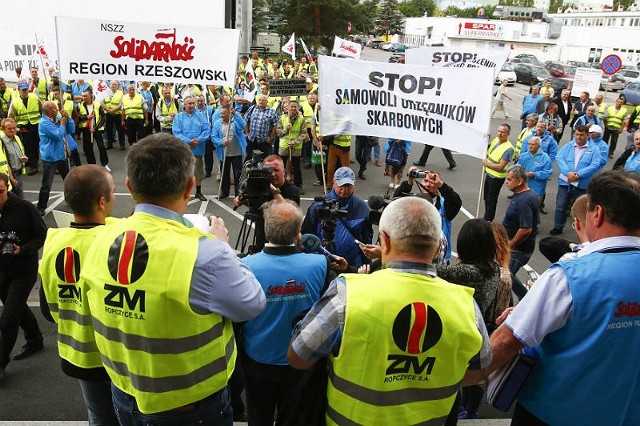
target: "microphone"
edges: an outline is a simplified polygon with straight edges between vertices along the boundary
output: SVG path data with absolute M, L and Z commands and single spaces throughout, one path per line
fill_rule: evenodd
M 379 210 L 387 206 L 390 202 L 390 201 L 379 195 L 371 195 L 368 199 L 367 203 L 368 203 L 369 208 L 372 210 Z
M 322 246 L 320 238 L 313 234 L 304 234 L 301 238 L 301 244 L 305 253 L 312 254 L 316 254 L 318 253 L 323 254 L 331 259 L 335 259 L 335 256 L 323 247 Z

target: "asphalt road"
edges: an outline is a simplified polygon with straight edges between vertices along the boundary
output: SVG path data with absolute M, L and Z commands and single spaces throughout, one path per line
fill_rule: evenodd
M 38 299 L 37 295 L 38 283 L 32 293 L 30 301 L 39 318 L 45 337 L 46 350 L 25 360 L 12 362 L 7 369 L 7 377 L 0 386 L 0 421 L 17 420 L 49 421 L 58 420 L 86 420 L 86 414 L 77 383 L 63 374 L 60 370 L 55 343 L 55 328 L 41 317 L 37 309 Z M 440 172 L 443 179 L 459 193 L 463 201 L 463 209 L 453 223 L 453 245 L 455 251 L 455 236 L 464 222 L 469 218 L 476 216 L 480 186 L 483 174 L 480 160 L 462 154 L 454 154 L 458 167 L 455 171 L 446 170 L 447 164 L 440 150 L 435 148 L 431 154 L 426 168 Z M 230 243 L 234 247 L 241 226 L 245 207 L 233 212 L 230 198 L 222 201 L 216 199 L 218 185 L 214 177 L 203 180 L 203 191 L 210 199 L 204 203 L 194 199 L 189 204 L 188 213 L 209 213 L 223 217 L 230 231 Z M 124 185 L 125 176 L 124 163 L 125 152 L 108 151 L 116 187 L 116 201 L 113 215 L 118 218 L 131 214 L 134 204 Z M 389 182 L 388 178 L 383 176 L 383 167 L 377 167 L 371 162 L 368 167 L 365 181 L 358 180 L 356 184 L 356 194 L 365 199 L 372 195 L 384 195 Z M 528 91 L 528 87 L 518 84 L 507 90 L 514 100 L 505 104 L 513 119 L 507 120 L 514 130 L 510 138 L 514 142 L 520 127 L 519 116 L 523 97 Z M 49 227 L 56 227 L 51 210 L 70 211 L 62 196 L 62 180 L 56 175 L 45 220 Z M 557 181 L 557 170 L 549 181 L 547 201 L 548 215 L 542 215 L 538 235 L 545 236 L 552 227 Z M 321 187 L 312 186 L 315 176 L 312 170 L 303 170 L 304 190 L 302 208 L 305 212 L 315 196 L 322 195 Z M 25 198 L 36 203 L 42 174 L 25 177 Z M 386 62 L 391 53 L 366 48 L 363 54 L 364 59 Z M 541 274 L 550 263 L 536 251 L 530 262 L 530 266 Z M 506 197 L 509 193 L 506 188 L 502 190 L 497 210 L 496 220 L 501 220 L 509 201 Z M 481 409 L 484 418 L 502 418 L 508 416 L 485 406 Z M 418 160 L 423 147 L 415 142 L 408 163 Z M 621 135 L 617 155 L 623 151 L 627 134 Z M 505 121 L 497 119 L 491 122 L 491 131 L 494 135 L 498 125 Z M 568 226 L 565 232 L 565 237 L 574 237 Z M 618 95 L 609 94 L 607 103 Z M 567 141 L 569 132 L 565 132 L 563 143 Z M 20 336 L 16 348 L 24 343 Z M 483 214 L 484 206 L 480 204 L 479 214 Z

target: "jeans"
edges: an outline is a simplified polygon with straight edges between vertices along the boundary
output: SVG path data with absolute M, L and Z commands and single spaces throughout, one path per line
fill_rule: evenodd
M 493 177 L 485 173 L 484 190 L 484 196 L 485 208 L 484 219 L 490 222 L 495 218 L 496 208 L 500 191 L 504 183 L 505 179 Z
M 355 156 L 356 160 L 359 164 L 359 173 L 364 172 L 367 168 L 366 166 L 369 159 L 368 157 L 371 152 L 371 147 L 368 141 L 368 136 L 363 136 L 357 135 L 355 139 Z
M 111 392 L 111 381 L 95 381 L 79 380 L 80 385 L 83 398 L 88 414 L 89 426 L 118 426 L 119 424 L 114 409 Z
M 37 206 L 40 211 L 46 209 L 48 202 L 51 188 L 56 170 L 58 170 L 62 179 L 65 179 L 69 171 L 67 160 L 61 160 L 54 162 L 43 161 L 43 176 Z
M 228 388 L 225 388 L 202 400 L 189 405 L 180 410 L 173 410 L 150 414 L 145 414 L 140 412 L 135 398 L 123 392 L 112 384 L 111 388 L 114 408 L 119 421 L 122 426 L 145 426 L 149 425 L 160 426 L 188 426 L 192 425 L 207 426 L 233 426 L 233 417 Z
M 566 222 L 567 214 L 573 203 L 577 198 L 586 193 L 586 189 L 582 189 L 569 185 L 559 185 L 556 198 L 556 207 L 554 217 L 554 228 L 562 230 Z
M 509 268 L 512 275 L 512 290 L 520 300 L 525 296 L 528 290 L 518 277 L 517 273 L 521 267 L 525 265 L 530 259 L 533 253 L 534 252 L 524 252 L 515 250 L 511 250 L 510 255 L 511 256 Z

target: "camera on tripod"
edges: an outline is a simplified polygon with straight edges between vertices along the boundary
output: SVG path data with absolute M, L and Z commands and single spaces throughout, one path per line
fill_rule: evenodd
M 322 242 L 324 247 L 328 248 L 333 241 L 337 224 L 337 220 L 341 217 L 346 217 L 349 213 L 345 210 L 340 210 L 339 200 L 329 199 L 323 196 L 314 197 L 314 202 L 322 202 L 321 206 L 318 208 L 317 213 L 318 220 L 321 220 L 324 238 Z
M 0 255 L 3 257 L 13 256 L 14 252 L 14 246 L 20 244 L 20 239 L 15 231 L 8 232 L 0 232 Z
M 263 153 L 259 151 L 255 151 L 251 160 L 247 161 L 243 166 L 245 178 L 241 185 L 238 196 L 242 204 L 247 204 L 251 211 L 257 211 L 263 203 L 271 200 L 271 192 L 270 188 L 271 182 L 271 175 L 273 172 L 273 167 L 265 167 L 262 162 Z

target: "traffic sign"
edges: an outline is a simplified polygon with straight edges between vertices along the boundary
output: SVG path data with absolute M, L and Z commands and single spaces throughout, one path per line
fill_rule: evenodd
M 605 74 L 610 75 L 617 73 L 622 67 L 622 60 L 618 55 L 612 54 L 605 57 L 601 64 L 601 69 Z

